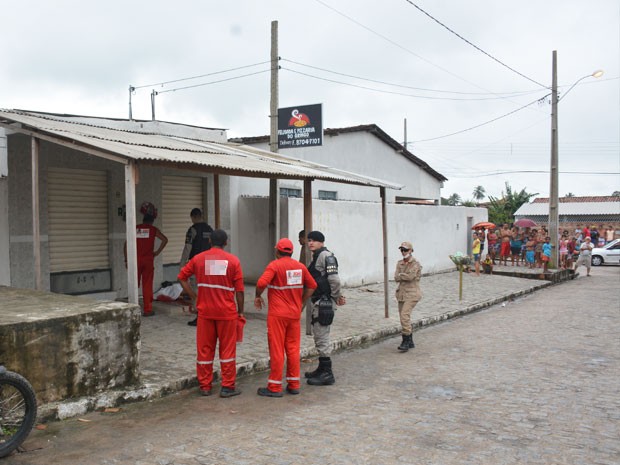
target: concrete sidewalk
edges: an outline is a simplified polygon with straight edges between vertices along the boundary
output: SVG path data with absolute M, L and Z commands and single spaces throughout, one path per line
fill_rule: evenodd
M 197 385 L 195 373 L 195 328 L 186 324 L 192 317 L 187 308 L 175 303 L 155 302 L 154 309 L 157 315 L 142 320 L 140 365 L 142 386 L 105 392 L 96 396 L 40 406 L 40 417 L 50 419 L 55 418 L 62 419 L 82 414 L 93 409 L 115 406 L 125 402 L 155 398 Z M 414 310 L 413 319 L 417 329 L 519 297 L 553 284 L 548 281 L 507 276 L 498 274 L 476 276 L 472 273 L 463 273 L 463 298 L 459 301 L 459 272 L 448 272 L 422 277 L 421 284 L 424 297 Z M 348 304 L 337 309 L 331 333 L 335 353 L 333 357 L 335 375 L 338 376 L 338 351 L 401 333 L 396 300 L 390 299 L 389 319 L 384 316 L 383 283 L 355 288 L 344 289 Z M 269 365 L 266 331 L 266 311 L 258 312 L 253 307 L 254 286 L 246 285 L 245 298 L 246 324 L 243 343 L 238 344 L 237 357 L 237 368 L 239 376 L 267 370 Z M 305 334 L 305 324 L 302 324 L 301 354 L 302 358 L 302 372 L 316 364 L 310 358 L 316 356 L 312 337 Z M 541 273 L 520 267 L 495 267 L 497 272 Z M 216 380 L 219 379 L 219 362 L 215 360 Z M 390 296 L 394 296 L 395 282 L 390 282 Z

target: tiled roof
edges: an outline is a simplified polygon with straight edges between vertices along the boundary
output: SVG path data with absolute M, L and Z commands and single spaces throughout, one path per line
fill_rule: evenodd
M 558 206 L 558 211 L 559 215 L 608 215 L 620 217 L 620 197 L 606 196 L 608 197 L 597 197 L 605 200 L 599 201 L 586 201 L 568 202 L 571 198 L 562 199 Z M 549 204 L 548 199 L 543 199 L 547 202 L 534 201 L 531 203 L 522 205 L 515 213 L 516 218 L 542 215 L 547 216 L 549 212 Z
M 620 197 L 616 196 L 582 196 L 580 197 L 563 197 L 559 198 L 559 203 L 580 203 L 603 202 L 620 202 Z M 532 203 L 549 203 L 549 198 L 535 198 Z

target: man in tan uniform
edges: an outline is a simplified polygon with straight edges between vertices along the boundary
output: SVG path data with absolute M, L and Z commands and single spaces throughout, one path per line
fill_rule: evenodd
M 395 274 L 395 281 L 399 284 L 396 293 L 402 330 L 402 342 L 398 348 L 398 350 L 405 352 L 409 349 L 415 347 L 412 336 L 411 314 L 414 307 L 422 297 L 422 295 L 419 285 L 419 281 L 421 277 L 422 267 L 416 259 L 412 257 L 413 248 L 411 242 L 404 242 L 398 247 L 403 257 L 397 264 Z

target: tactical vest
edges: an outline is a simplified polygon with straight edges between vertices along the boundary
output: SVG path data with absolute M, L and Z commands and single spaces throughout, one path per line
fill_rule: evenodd
M 322 247 L 322 248 L 314 252 L 312 261 L 308 267 L 308 270 L 317 283 L 317 288 L 313 294 L 311 300 L 314 302 L 318 300 L 324 296 L 331 297 L 331 288 L 328 281 L 327 276 L 327 272 L 323 270 L 323 273 L 316 269 L 316 263 L 320 254 L 324 251 L 331 253 L 326 247 Z
M 211 248 L 211 243 L 210 236 L 213 230 L 206 222 L 193 224 L 192 228 L 196 231 L 196 235 L 193 240 L 192 244 L 192 248 L 189 255 L 190 259 L 196 255 Z

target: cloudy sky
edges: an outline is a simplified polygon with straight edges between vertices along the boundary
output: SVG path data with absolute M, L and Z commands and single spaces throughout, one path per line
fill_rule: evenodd
M 471 199 L 473 189 L 481 184 L 491 196 L 500 196 L 507 181 L 512 188 L 548 196 L 550 145 L 550 94 L 553 49 L 558 53 L 560 195 L 608 195 L 620 188 L 620 3 L 616 0 L 507 0 L 304 0 L 175 0 L 107 0 L 103 2 L 68 0 L 24 0 L 2 3 L 2 66 L 0 70 L 0 107 L 119 118 L 128 118 L 129 85 L 137 87 L 132 96 L 134 119 L 151 119 L 151 92 L 155 90 L 156 119 L 227 129 L 230 137 L 266 135 L 269 131 L 269 70 L 271 21 L 279 21 L 280 107 L 323 103 L 324 127 L 335 128 L 374 123 L 402 143 L 406 118 L 408 148 L 449 179 L 441 193 L 445 197 L 457 192 L 464 200 Z M 600 69 L 605 71 L 601 78 L 585 77 Z

